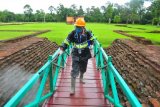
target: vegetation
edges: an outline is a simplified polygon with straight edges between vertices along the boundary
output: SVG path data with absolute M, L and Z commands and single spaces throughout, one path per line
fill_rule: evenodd
M 32 32 L 12 32 L 8 31 L 10 32 L 6 31 L 2 31 L 4 32 L 0 32 L 0 40 L 5 40 L 14 38 L 27 35 L 28 34 L 34 33 Z
M 129 38 L 127 37 L 113 32 L 113 30 L 114 30 L 134 31 L 130 33 L 132 34 L 145 37 L 151 40 L 155 43 L 159 43 L 160 41 L 160 37 L 159 39 L 160 33 L 155 33 L 157 34 L 152 33 L 148 33 L 149 31 L 158 30 L 159 30 L 159 28 L 155 26 L 149 25 L 128 25 L 128 27 L 122 27 L 116 26 L 113 24 L 95 23 L 87 23 L 86 29 L 87 28 L 88 30 L 92 30 L 93 34 L 95 35 L 102 45 L 104 47 L 106 47 L 110 45 L 115 39 L 122 38 Z M 74 26 L 72 25 L 68 25 L 64 23 L 34 23 L 32 24 L 16 25 L 0 26 L 0 30 L 36 30 L 40 30 L 49 29 L 53 31 L 40 35 L 38 36 L 40 37 L 47 37 L 48 39 L 57 43 L 60 45 L 66 37 L 74 28 Z M 23 35 L 24 32 L 20 33 L 19 32 L 9 33 L 11 32 L 5 33 L 1 31 L 0 34 L 0 40 L 4 39 L 13 38 L 13 35 L 19 36 Z M 146 30 L 138 29 L 141 28 L 145 29 Z M 131 28 L 128 28 L 129 27 Z
M 85 20 L 88 22 L 102 22 L 109 23 L 113 22 L 118 23 L 126 23 L 126 24 L 130 23 L 135 24 L 133 23 L 146 24 L 156 24 L 158 27 L 160 24 L 160 0 L 131 0 L 123 5 L 115 4 L 108 2 L 103 6 L 100 8 L 92 6 L 91 8 L 87 8 L 85 11 L 82 6 L 78 7 L 75 5 L 74 4 L 70 6 L 70 8 L 63 7 L 65 6 L 61 4 L 57 7 L 52 6 L 52 5 L 48 8 L 50 12 L 51 13 L 45 13 L 44 10 L 40 9 L 41 10 L 36 10 L 36 13 L 33 13 L 33 10 L 31 6 L 27 4 L 24 7 L 24 13 L 22 14 L 16 14 L 7 10 L 3 11 L 0 11 L 0 22 L 45 22 L 63 22 L 66 20 L 66 16 L 85 16 Z M 151 2 L 151 6 L 150 6 L 147 8 L 144 7 L 144 4 L 146 1 Z
M 115 23 L 119 23 L 121 21 L 120 16 L 116 15 L 114 17 L 114 21 Z
M 128 34 L 132 34 L 136 36 L 145 37 L 147 39 L 152 40 L 153 43 L 159 45 L 160 45 L 160 34 L 154 33 L 140 32 L 133 32 Z

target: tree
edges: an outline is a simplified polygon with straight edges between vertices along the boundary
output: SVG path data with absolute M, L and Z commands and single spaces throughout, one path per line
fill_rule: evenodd
M 5 11 L 0 12 L 0 20 L 3 22 L 8 22 L 15 21 L 15 14 L 14 13 L 7 10 L 3 10 Z
M 102 17 L 103 17 L 102 13 L 101 13 L 99 8 L 97 7 L 92 6 L 90 13 L 90 14 L 92 17 L 91 18 L 92 22 L 102 22 Z
M 104 20 L 103 15 L 100 10 L 100 8 L 92 6 L 91 8 L 87 8 L 86 11 L 85 16 L 85 20 L 89 22 L 103 22 Z
M 103 11 L 104 13 L 103 12 L 105 19 L 106 17 L 106 21 L 107 19 L 109 24 L 110 24 L 112 19 L 113 9 L 113 4 L 109 2 L 107 4 L 107 8 L 106 6 L 102 6 Z
M 120 14 L 122 22 L 128 24 L 130 21 L 131 23 L 131 13 L 132 13 L 129 7 L 129 3 L 126 3 L 123 7 L 121 13 Z
M 28 22 L 31 21 L 32 13 L 33 11 L 30 5 L 26 4 L 24 7 L 24 13 L 26 17 L 25 17 Z
M 49 10 L 51 15 L 54 13 L 52 12 L 56 9 L 52 6 L 51 6 L 47 9 Z
M 24 20 L 24 16 L 25 18 L 24 14 L 15 14 L 15 21 L 18 22 L 23 22 Z
M 90 17 L 91 19 L 90 12 L 90 8 L 87 8 L 86 10 L 85 17 L 85 21 L 90 22 Z
M 50 10 L 50 15 L 47 15 L 47 18 L 50 18 L 49 21 L 56 21 L 56 16 L 54 12 L 55 10 L 56 12 L 56 8 L 55 8 L 52 6 L 51 5 L 48 9 Z
M 72 11 L 72 15 L 75 16 L 77 16 L 77 6 L 74 4 L 72 4 L 69 9 Z
M 81 5 L 77 11 L 77 16 L 84 16 L 84 12 L 82 7 Z
M 151 5 L 150 8 L 151 11 L 154 18 L 153 19 L 153 23 L 156 22 L 158 27 L 159 25 L 160 27 L 160 0 L 154 0 Z
M 51 14 L 47 13 L 46 12 L 45 18 L 46 22 L 48 22 L 57 21 L 55 19 Z
M 57 13 L 56 17 L 57 21 L 65 21 L 67 14 L 67 8 L 64 7 L 64 5 L 60 4 L 59 5 L 56 9 L 56 15 Z
M 35 17 L 35 21 L 38 22 L 36 21 L 41 22 L 45 22 L 45 14 L 44 10 L 40 9 L 41 10 L 36 10 Z
M 65 8 L 66 14 L 68 16 L 77 16 L 77 15 L 75 10 L 71 8 Z
M 132 24 L 139 22 L 137 23 L 143 24 L 150 23 L 157 24 L 158 27 L 160 24 L 160 0 L 130 0 L 130 2 L 123 4 L 125 5 L 113 4 L 109 2 L 105 5 L 100 8 L 92 6 L 93 7 L 88 8 L 84 11 L 82 6 L 81 5 L 78 9 L 76 5 L 72 5 L 68 8 L 61 4 L 55 8 L 56 7 L 51 6 L 47 9 L 51 12 L 47 13 L 46 13 L 41 9 L 36 11 L 36 13 L 33 13 L 33 11 L 30 5 L 28 5 L 28 4 L 24 6 L 24 13 L 22 14 L 14 14 L 14 13 L 7 10 L 3 11 L 0 11 L 0 22 L 4 22 L 21 21 L 29 21 L 27 22 L 34 21 L 41 22 L 46 20 L 50 22 L 53 21 L 57 22 L 60 21 L 60 22 L 65 21 L 67 16 L 74 16 L 72 17 L 80 16 L 84 16 L 86 21 L 91 22 L 106 22 L 111 23 L 111 21 L 118 23 L 120 23 L 119 22 L 128 24 L 129 23 L 134 23 Z M 143 5 L 145 1 L 153 1 L 150 3 L 152 3 L 150 7 L 145 9 Z M 120 17 L 120 22 L 119 20 Z
M 121 21 L 120 16 L 116 15 L 114 17 L 114 21 L 115 23 L 119 23 Z
M 146 0 L 131 0 L 129 3 L 129 4 L 131 11 L 131 15 L 132 23 L 133 25 L 135 21 L 141 21 L 142 17 L 143 14 L 142 14 L 144 10 L 143 7 L 144 1 Z
M 113 10 L 113 16 L 118 15 L 120 15 L 122 12 L 123 6 L 120 5 L 116 3 L 115 5 L 114 3 Z

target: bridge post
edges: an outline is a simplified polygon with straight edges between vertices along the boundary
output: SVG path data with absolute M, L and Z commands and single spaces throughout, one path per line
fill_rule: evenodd
M 53 91 L 55 91 L 56 84 L 59 72 L 61 62 L 62 58 L 62 56 L 61 54 L 58 58 L 57 65 L 54 73 L 53 82 Z
M 37 94 L 36 92 L 36 97 L 34 101 L 31 105 L 33 104 L 35 107 L 38 107 L 41 100 L 42 94 L 45 87 L 45 86 L 49 72 L 51 68 L 51 64 L 49 64 L 44 70 L 45 72 L 43 78 L 42 77 L 41 83 L 39 87 Z M 49 56 L 48 59 L 48 61 L 52 61 L 52 56 Z
M 120 104 L 118 95 L 116 86 L 114 78 L 114 76 L 111 70 L 110 65 L 112 63 L 112 59 L 111 56 L 108 56 L 108 62 L 107 60 L 108 68 L 109 78 L 112 90 L 114 100 L 114 104 L 117 105 L 119 105 Z
M 53 93 L 53 66 L 51 62 L 51 65 L 49 73 L 50 85 L 50 92 Z M 48 60 L 52 60 L 52 55 L 49 55 Z
M 106 94 L 107 96 L 108 92 L 106 88 L 107 83 L 106 82 L 106 78 L 104 66 L 104 62 L 103 55 L 101 51 L 99 51 L 99 59 L 101 68 L 100 66 L 101 71 L 102 79 L 104 94 L 104 98 Z

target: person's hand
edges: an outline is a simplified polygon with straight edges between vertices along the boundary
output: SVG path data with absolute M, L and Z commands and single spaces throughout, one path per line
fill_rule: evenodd
M 93 45 L 90 45 L 89 48 L 90 50 L 93 49 Z
M 60 55 L 64 52 L 62 48 L 60 48 L 60 50 L 58 54 Z
M 63 52 L 63 50 L 60 50 L 59 54 L 60 56 Z

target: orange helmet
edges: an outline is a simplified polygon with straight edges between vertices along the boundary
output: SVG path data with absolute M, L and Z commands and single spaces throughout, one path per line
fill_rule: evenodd
M 84 27 L 86 23 L 85 23 L 84 19 L 80 18 L 78 18 L 75 23 L 74 25 L 76 26 L 83 27 Z

